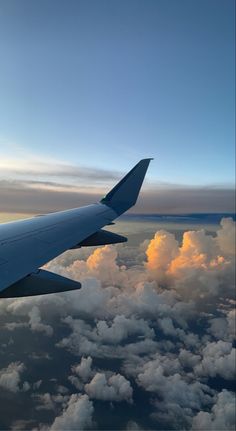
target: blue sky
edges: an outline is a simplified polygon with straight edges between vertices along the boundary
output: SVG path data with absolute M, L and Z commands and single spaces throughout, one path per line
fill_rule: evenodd
M 25 161 L 28 155 L 76 165 L 123 171 L 128 169 L 142 157 L 155 157 L 148 175 L 150 179 L 176 184 L 193 185 L 229 185 L 234 183 L 234 2 L 230 0 L 98 0 L 74 1 L 0 0 L 0 45 L 1 49 L 0 100 L 0 146 L 3 159 L 16 157 Z

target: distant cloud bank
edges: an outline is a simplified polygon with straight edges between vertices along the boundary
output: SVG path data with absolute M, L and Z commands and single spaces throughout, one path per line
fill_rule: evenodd
M 44 181 L 0 180 L 0 212 L 27 213 L 36 213 L 56 211 L 89 204 L 100 200 L 103 195 L 108 192 L 112 185 L 109 181 L 107 188 L 103 185 L 99 187 L 94 187 L 76 186 Z M 137 204 L 131 212 L 142 213 L 154 213 L 171 214 L 211 212 L 224 212 L 233 213 L 235 210 L 235 199 L 234 190 L 230 188 L 210 187 L 176 187 L 172 185 L 163 187 L 157 184 L 155 189 L 152 185 L 152 188 L 145 187 Z
M 0 212 L 27 213 L 36 213 L 56 211 L 88 204 L 98 201 L 121 179 L 124 173 L 116 171 L 76 166 L 56 161 L 34 158 L 25 160 L 0 159 Z M 143 190 L 142 195 L 132 212 L 141 213 L 160 213 L 167 214 L 209 212 L 235 212 L 235 200 L 233 187 L 221 185 L 213 186 L 199 186 L 170 184 L 162 182 L 156 183 L 146 181 Z

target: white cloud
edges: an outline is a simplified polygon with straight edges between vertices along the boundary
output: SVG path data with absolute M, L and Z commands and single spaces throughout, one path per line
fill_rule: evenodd
M 202 352 L 202 361 L 194 367 L 195 373 L 199 376 L 207 376 L 214 377 L 218 375 L 226 379 L 231 380 L 235 379 L 236 375 L 236 366 L 235 368 L 236 360 L 236 349 L 231 346 L 233 345 L 229 342 L 225 342 L 220 340 L 217 342 L 208 343 L 203 349 Z
M 53 335 L 53 328 L 49 325 L 43 324 L 41 320 L 40 311 L 38 307 L 34 306 L 30 312 L 29 313 L 30 321 L 29 319 L 29 324 L 32 331 L 41 332 L 45 332 L 46 335 L 51 336 Z
M 56 410 L 56 408 L 57 404 L 61 405 L 65 408 L 70 397 L 68 395 L 64 395 L 60 393 L 56 394 L 58 395 L 53 395 L 49 393 L 45 393 L 39 394 L 35 393 L 37 394 L 33 394 L 33 398 L 37 400 L 36 410 Z
M 178 255 L 178 243 L 174 235 L 168 232 L 163 230 L 159 230 L 154 237 L 150 242 L 147 248 L 146 252 L 148 260 L 146 265 L 152 276 L 158 279 L 161 283 L 165 278 L 166 272 L 173 259 Z
M 181 367 L 178 360 L 169 360 L 165 358 L 163 363 L 160 357 L 155 360 L 149 361 L 144 364 L 140 373 L 138 374 L 137 379 L 138 384 L 148 391 L 156 393 L 165 402 L 178 404 L 182 407 L 193 409 L 200 409 L 203 404 L 208 404 L 211 399 L 209 395 L 210 390 L 207 386 L 197 381 L 186 381 L 181 374 Z
M 72 366 L 71 369 L 74 374 L 69 376 L 68 375 L 68 379 L 80 392 L 84 387 L 84 383 L 85 383 L 92 377 L 94 373 L 92 370 L 92 359 L 89 355 L 88 357 L 82 357 L 80 363 Z
M 34 399 L 35 397 L 37 399 L 37 403 L 40 403 L 36 406 L 36 410 L 53 410 L 55 409 L 55 405 L 53 401 L 52 397 L 50 393 L 43 393 L 45 394 L 40 394 L 34 395 Z
M 210 412 L 201 411 L 193 418 L 192 429 L 194 431 L 226 431 L 235 430 L 235 419 L 236 415 L 235 406 L 235 394 L 226 390 L 224 390 L 218 394 L 216 402 L 212 408 Z
M 56 417 L 50 428 L 51 431 L 63 431 L 70 430 L 81 431 L 88 427 L 92 427 L 92 417 L 94 410 L 93 403 L 89 399 L 87 395 L 76 394 L 72 394 L 70 397 L 68 402 L 61 415 Z
M 180 362 L 183 367 L 191 369 L 197 365 L 201 360 L 201 356 L 198 354 L 193 354 L 193 353 L 189 351 L 184 349 L 180 349 L 179 355 L 178 357 Z
M 19 391 L 20 391 L 20 387 L 21 375 L 25 368 L 23 363 L 19 362 L 12 362 L 7 367 L 0 370 L 0 387 L 8 390 L 15 393 Z
M 92 368 L 91 370 L 92 363 L 92 359 L 89 355 L 86 359 L 86 357 L 82 357 L 80 363 L 72 367 L 72 371 L 80 377 L 81 377 L 82 381 L 85 382 L 91 377 L 92 373 Z
M 121 342 L 121 341 L 134 334 L 141 334 L 148 338 L 153 338 L 155 334 L 153 329 L 149 327 L 148 323 L 143 319 L 138 319 L 132 316 L 131 318 L 127 318 L 123 315 L 117 315 L 114 319 L 111 324 L 110 324 L 103 320 L 98 321 L 96 327 L 96 331 L 99 339 L 107 343 L 116 344 Z
M 233 218 L 223 218 L 221 221 L 221 229 L 219 229 L 217 233 L 217 237 L 216 241 L 217 241 L 222 252 L 229 255 L 235 255 L 235 224 L 232 219 Z
M 230 219 L 223 219 L 216 238 L 206 234 L 204 230 L 194 231 L 186 231 L 183 236 L 182 244 L 179 246 L 173 235 L 165 231 L 158 231 L 151 241 L 147 249 L 147 268 L 151 276 L 155 278 L 158 282 L 174 288 L 184 297 L 201 298 L 211 295 L 212 296 L 216 295 L 225 288 L 224 280 L 227 280 L 227 284 L 230 288 L 234 283 L 234 254 L 233 241 L 235 229 L 235 223 Z
M 114 374 L 107 378 L 104 373 L 96 373 L 91 382 L 85 385 L 85 390 L 88 395 L 91 398 L 108 401 L 120 401 L 125 400 L 132 403 L 132 397 L 133 391 L 129 381 L 123 376 L 119 374 Z

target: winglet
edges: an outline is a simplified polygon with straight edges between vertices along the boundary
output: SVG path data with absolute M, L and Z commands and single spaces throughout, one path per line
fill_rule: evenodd
M 143 159 L 116 185 L 100 202 L 110 207 L 119 215 L 120 215 L 126 211 L 136 203 L 143 181 L 150 162 L 152 158 Z

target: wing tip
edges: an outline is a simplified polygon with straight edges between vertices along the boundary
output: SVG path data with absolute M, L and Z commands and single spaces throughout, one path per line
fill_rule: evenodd
M 150 162 L 154 158 L 146 158 L 140 160 L 120 181 L 115 186 L 100 202 L 109 206 L 118 214 L 120 215 L 136 203 L 140 190 Z

